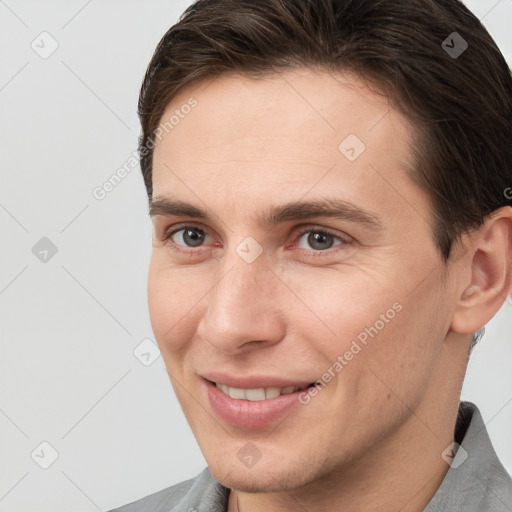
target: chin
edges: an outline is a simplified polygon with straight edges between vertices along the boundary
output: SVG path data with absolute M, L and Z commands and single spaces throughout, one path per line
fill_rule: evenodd
M 251 468 L 239 467 L 235 467 L 231 464 L 227 465 L 220 463 L 216 463 L 208 464 L 210 471 L 215 479 L 226 487 L 242 492 L 258 493 L 267 492 L 278 492 L 289 491 L 304 486 L 311 482 L 311 478 L 302 472 L 299 474 L 295 469 L 289 468 L 281 468 L 271 461 L 268 467 L 263 465 L 261 461 Z

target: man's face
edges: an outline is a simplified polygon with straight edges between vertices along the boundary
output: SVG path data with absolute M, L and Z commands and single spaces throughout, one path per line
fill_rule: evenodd
M 452 288 L 432 239 L 430 202 L 404 169 L 413 165 L 409 144 L 412 129 L 408 121 L 354 76 L 329 74 L 300 69 L 258 80 L 228 74 L 189 86 L 173 99 L 160 122 L 165 123 L 178 109 L 181 114 L 155 148 L 153 164 L 153 200 L 180 200 L 208 213 L 201 218 L 154 208 L 153 252 L 149 271 L 148 297 L 152 327 L 178 398 L 213 475 L 225 485 L 246 491 L 293 489 L 345 468 L 351 460 L 368 455 L 411 422 L 430 394 L 443 357 L 442 344 L 449 329 L 453 298 Z M 320 380 L 319 387 L 260 401 L 262 391 L 231 390 L 231 394 L 257 400 L 230 398 L 208 380 L 238 384 L 237 388 L 302 387 Z M 316 213 L 301 207 L 280 211 L 289 203 L 328 202 L 339 208 L 340 217 Z M 182 108 L 192 96 L 198 103 L 192 108 Z M 271 223 L 266 216 L 282 211 Z M 163 235 L 175 231 L 165 243 Z

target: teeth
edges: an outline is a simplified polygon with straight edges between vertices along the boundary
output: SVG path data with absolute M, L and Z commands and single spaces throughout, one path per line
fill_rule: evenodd
M 270 387 L 265 389 L 265 398 L 268 399 L 275 398 L 281 395 L 281 388 L 277 387 Z
M 263 388 L 259 388 L 255 389 L 246 389 L 245 392 L 245 399 L 252 401 L 260 401 L 265 399 L 266 397 L 265 389 Z M 244 390 L 240 390 L 242 395 L 244 394 Z
M 244 389 L 234 388 L 228 388 L 228 393 L 231 398 L 239 399 L 243 399 L 245 398 L 245 394 Z
M 233 388 L 223 384 L 215 383 L 217 388 L 218 388 L 225 394 L 235 399 L 243 399 L 251 401 L 261 401 L 267 399 L 275 398 L 283 394 L 288 394 L 300 389 L 299 387 L 293 386 L 289 386 L 282 388 L 276 387 L 249 389 Z

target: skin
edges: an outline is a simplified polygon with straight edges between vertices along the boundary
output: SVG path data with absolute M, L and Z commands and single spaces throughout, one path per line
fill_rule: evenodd
M 348 73 L 331 74 L 307 69 L 295 69 L 257 80 L 230 73 L 186 86 L 168 105 L 164 120 L 192 96 L 199 104 L 155 145 L 153 165 L 153 199 L 171 196 L 212 212 L 212 220 L 153 214 L 153 249 L 148 278 L 148 299 L 152 326 L 179 402 L 215 479 L 230 488 L 229 512 L 238 510 L 233 490 L 237 490 L 240 511 L 422 511 L 437 490 L 449 467 L 440 455 L 452 441 L 471 335 L 493 317 L 512 288 L 511 268 L 512 208 L 504 208 L 456 246 L 453 261 L 444 264 L 432 238 L 432 208 L 427 194 L 410 179 L 407 168 L 413 166 L 409 144 L 412 126 L 384 97 L 368 89 L 363 81 Z M 372 325 L 397 302 L 403 308 L 308 404 L 296 406 L 281 422 L 257 429 L 234 427 L 219 420 L 206 400 L 198 373 L 215 370 L 238 375 L 276 375 L 313 382 L 319 379 L 365 328 Z M 287 221 L 271 226 L 256 222 L 256 217 L 271 207 L 293 201 L 340 197 L 379 217 L 382 227 L 376 230 L 351 220 L 322 217 Z M 337 148 L 348 134 L 356 134 L 367 149 L 352 163 Z M 236 247 L 250 235 L 264 250 L 251 264 L 238 255 Z M 249 469 L 238 459 L 237 452 L 249 441 L 261 451 L 261 459 Z M 164 232 L 186 226 L 205 231 L 207 236 L 198 248 L 180 230 L 164 242 Z M 334 234 L 318 246 L 310 236 L 323 227 Z

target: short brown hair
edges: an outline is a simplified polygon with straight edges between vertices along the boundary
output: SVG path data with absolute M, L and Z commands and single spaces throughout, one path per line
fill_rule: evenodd
M 512 185 L 512 78 L 510 69 L 494 41 L 478 19 L 459 0 L 199 0 L 186 9 L 178 22 L 168 30 L 159 43 L 146 72 L 140 93 L 138 111 L 142 127 L 139 145 L 142 172 L 149 199 L 152 199 L 152 177 L 153 135 L 168 104 L 178 91 L 191 82 L 229 72 L 235 72 L 255 77 L 276 73 L 287 68 L 308 67 L 330 71 L 351 71 L 378 87 L 414 125 L 412 151 L 416 162 L 411 176 L 428 193 L 433 205 L 433 238 L 445 262 L 449 259 L 453 243 L 464 232 L 480 226 L 488 215 L 500 207 L 512 205 L 512 194 L 505 193 Z M 448 50 L 459 44 L 459 56 Z

